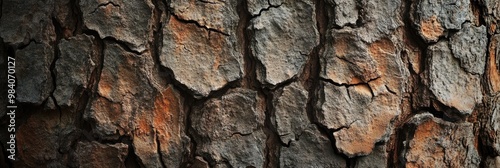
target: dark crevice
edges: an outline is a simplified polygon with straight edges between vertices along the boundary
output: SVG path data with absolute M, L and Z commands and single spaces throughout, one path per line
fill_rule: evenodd
M 176 80 L 175 75 L 171 69 L 163 66 L 161 66 L 160 69 L 160 74 L 166 78 L 167 83 L 171 84 L 178 90 L 184 93 L 187 93 L 184 95 L 189 95 L 198 99 L 203 98 L 200 94 L 196 94 L 194 90 L 189 89 L 189 87 L 183 84 Z
M 325 45 L 326 35 L 329 20 L 327 12 L 327 6 L 325 0 L 315 0 L 315 12 L 317 24 L 317 28 L 320 36 L 320 40 L 318 45 L 314 47 L 309 57 L 308 62 L 304 68 L 305 72 L 302 73 L 302 77 L 305 82 L 305 86 L 308 91 L 308 100 L 306 105 L 307 115 L 310 123 L 314 123 L 316 118 L 315 113 L 316 109 L 315 108 L 318 101 L 320 101 L 319 97 L 324 97 L 322 92 L 317 91 L 323 87 L 320 81 L 320 74 L 321 70 L 320 61 L 320 55 Z M 321 101 L 324 102 L 324 100 Z
M 172 9 L 168 8 L 170 9 L 166 9 L 170 12 L 170 15 L 174 17 L 177 20 L 183 23 L 189 24 L 193 24 L 200 28 L 204 29 L 210 32 L 214 32 L 219 33 L 225 36 L 230 36 L 230 34 L 217 29 L 208 27 L 205 25 L 203 25 L 198 22 L 194 20 L 186 20 L 178 16 L 174 13 Z
M 315 1 L 316 14 L 317 26 L 320 36 L 320 42 L 312 51 L 309 56 L 309 61 L 306 66 L 306 71 L 304 77 L 306 77 L 305 84 L 308 89 L 308 98 L 307 107 L 306 107 L 309 120 L 316 125 L 318 129 L 323 135 L 327 136 L 335 153 L 343 158 L 346 162 L 346 167 L 353 167 L 348 156 L 340 152 L 336 145 L 336 141 L 333 136 L 333 132 L 344 128 L 340 128 L 336 130 L 329 129 L 316 121 L 316 109 L 316 104 L 324 102 L 324 92 L 322 91 L 323 85 L 320 81 L 325 81 L 334 84 L 333 80 L 323 80 L 320 76 L 321 71 L 320 58 L 325 46 L 326 36 L 329 25 L 329 21 L 327 8 L 329 7 L 324 0 Z
M 91 100 L 93 94 L 97 92 L 98 80 L 99 82 L 101 72 L 103 67 L 103 42 L 99 38 L 94 36 L 93 45 L 94 43 L 92 50 L 97 51 L 95 57 L 91 57 L 97 59 L 93 61 L 97 64 L 92 71 L 88 84 L 83 91 L 77 105 L 76 110 L 76 116 L 75 123 L 76 127 L 80 129 L 89 135 L 92 130 L 91 124 L 86 120 L 84 120 L 84 115 L 85 111 Z
M 297 80 L 298 76 L 297 78 L 298 75 L 296 75 L 284 81 L 276 84 L 277 85 L 267 84 L 261 84 L 262 86 L 271 91 L 275 91 L 276 90 L 284 87 L 289 85 Z
M 425 81 L 420 74 L 425 71 L 427 57 L 426 53 L 428 44 L 425 41 L 418 33 L 418 31 L 412 20 L 412 6 L 415 5 L 415 1 L 403 1 L 401 6 L 402 10 L 401 17 L 404 24 L 402 37 L 405 44 L 406 48 L 415 52 L 415 57 L 420 57 L 420 59 L 415 59 L 420 62 L 412 62 L 412 61 L 408 52 L 403 50 L 401 53 L 401 57 L 406 64 L 406 68 L 409 69 L 410 73 L 408 89 L 408 94 L 403 96 L 403 101 L 401 108 L 402 113 L 397 119 L 394 124 L 395 129 L 393 131 L 387 143 L 387 151 L 388 155 L 387 160 L 387 167 L 405 167 L 405 158 L 404 160 L 405 147 L 404 143 L 408 138 L 409 134 L 411 135 L 414 133 L 409 133 L 406 128 L 408 122 L 418 111 L 414 101 L 423 101 L 427 99 L 425 90 L 420 89 L 425 85 Z M 420 73 L 415 72 L 414 67 L 416 63 Z M 395 94 L 388 86 L 386 86 L 387 90 L 392 93 Z M 406 99 L 406 104 L 410 109 L 404 109 Z M 436 111 L 431 109 L 427 109 L 424 111 Z M 439 116 L 439 112 L 434 115 Z
M 290 147 L 290 144 L 294 141 L 299 141 L 300 135 L 295 135 L 294 139 L 296 140 L 290 140 L 287 142 L 283 142 L 283 140 L 281 140 L 281 137 L 286 136 L 294 133 L 287 133 L 285 134 L 278 134 L 279 140 L 280 138 L 280 143 L 282 147 L 288 147 L 286 148 Z
M 272 91 L 264 88 L 265 89 L 260 89 L 259 92 L 264 97 L 265 103 L 265 117 L 264 126 L 263 130 L 267 137 L 266 142 L 265 152 L 266 154 L 265 164 L 263 164 L 267 167 L 278 167 L 279 165 L 279 157 L 278 155 L 280 148 L 281 141 L 278 133 L 276 128 L 275 127 L 275 120 L 273 120 L 275 117 L 275 112 L 273 104 L 274 95 L 273 95 Z
M 478 152 L 481 157 L 480 167 L 487 167 L 486 162 L 487 157 L 494 157 L 493 155 L 496 153 L 492 144 L 487 141 L 495 141 L 486 129 L 489 126 L 485 126 L 490 122 L 490 118 L 492 118 L 492 114 L 484 111 L 489 111 L 494 112 L 495 110 L 485 104 L 488 98 L 494 98 L 494 94 L 491 88 L 489 79 L 488 78 L 490 61 L 490 57 L 493 55 L 490 55 L 491 50 L 500 47 L 496 44 L 492 44 L 492 40 L 493 34 L 487 33 L 486 64 L 482 77 L 480 82 L 482 87 L 481 87 L 483 95 L 483 107 L 488 107 L 478 111 L 478 115 L 479 121 L 476 121 L 475 125 L 478 125 L 478 135 L 476 135 L 478 147 L 477 148 Z M 498 60 L 500 60 L 498 55 L 493 51 Z M 500 66 L 497 61 L 497 68 L 500 68 Z M 483 10 L 482 8 L 479 10 Z M 480 18 L 484 19 L 483 17 Z M 488 100 L 491 101 L 495 100 Z
M 152 59 L 154 62 L 154 71 L 155 71 L 161 76 L 159 77 L 163 77 L 160 68 L 161 70 L 161 63 L 160 59 L 162 52 L 161 54 L 161 49 L 163 45 L 163 33 L 162 29 L 164 25 L 163 24 L 162 15 L 164 14 L 165 6 L 162 1 L 153 1 L 154 8 L 153 13 L 153 17 L 154 23 L 152 27 L 153 27 L 153 38 L 149 43 L 150 52 Z M 154 79 L 148 78 L 147 77 L 149 85 L 155 85 L 156 81 L 151 81 Z M 153 87 L 157 92 L 161 92 L 161 90 L 157 90 L 157 88 Z M 161 78 L 164 79 L 166 78 Z
M 161 144 L 158 136 L 158 132 L 157 134 L 155 130 L 155 140 L 157 144 L 157 151 L 159 158 L 161 164 L 163 168 L 166 168 L 167 166 L 164 161 L 163 159 L 163 155 L 161 151 Z
M 96 12 L 99 8 L 109 6 L 107 5 L 111 5 L 115 7 L 120 7 L 120 5 L 118 5 L 111 1 L 110 1 L 106 3 L 102 3 L 97 6 L 92 12 L 91 12 L 87 14 L 92 14 Z
M 248 136 L 253 134 L 251 133 L 247 133 L 236 132 L 232 133 L 233 134 L 229 137 L 232 137 L 236 135 L 243 136 Z
M 131 141 L 127 143 L 128 147 L 128 153 L 125 159 L 124 163 L 126 168 L 139 168 L 146 167 L 140 162 L 139 161 L 139 157 L 135 154 L 133 146 L 132 141 Z
M 261 15 L 264 11 L 268 11 L 269 10 L 272 8 L 278 8 L 282 5 L 285 3 L 282 3 L 277 5 L 273 5 L 269 3 L 269 0 L 268 3 L 269 6 L 265 8 L 261 9 L 260 9 L 259 13 L 255 15 L 251 15 L 251 18 L 255 18 L 261 16 Z
M 203 97 L 198 97 L 196 94 L 194 97 L 201 100 L 207 100 L 213 98 L 217 98 L 222 96 L 226 93 L 231 89 L 237 88 L 239 87 L 241 83 L 240 80 L 235 80 L 237 81 L 233 81 L 229 82 L 226 84 L 221 88 L 217 90 L 212 90 L 207 96 Z
M 344 129 L 349 129 L 351 125 L 358 121 L 359 121 L 361 120 L 357 119 L 355 120 L 350 123 L 346 125 L 341 126 L 338 128 L 332 128 L 334 129 L 325 128 L 329 130 L 329 132 L 334 133 L 340 131 Z
M 273 100 L 273 91 L 268 88 L 263 88 L 262 84 L 258 81 L 257 76 L 257 68 L 262 67 L 262 65 L 258 59 L 254 56 L 250 47 L 251 40 L 253 36 L 253 31 L 247 29 L 250 27 L 252 16 L 248 9 L 247 0 L 245 0 L 238 3 L 237 7 L 238 11 L 238 15 L 240 20 L 238 24 L 237 32 L 238 40 L 241 45 L 242 54 L 244 59 L 244 76 L 241 82 L 242 87 L 258 91 L 258 96 L 262 98 L 265 104 L 265 119 L 264 124 L 262 129 L 267 138 L 265 142 L 266 145 L 264 150 L 265 158 L 264 167 L 277 167 L 279 164 L 279 159 L 278 152 L 280 147 L 281 141 L 273 123 L 272 118 L 274 118 L 274 109 L 272 108 Z
M 385 88 L 392 94 L 397 95 L 397 93 L 391 89 L 386 85 L 385 84 Z M 371 86 L 370 89 L 372 92 L 372 97 L 373 95 L 373 91 L 371 90 Z
M 327 136 L 331 143 L 331 147 L 334 149 L 335 153 L 343 158 L 346 162 L 346 167 L 349 168 L 353 167 L 351 164 L 350 160 L 351 160 L 348 156 L 341 152 L 340 151 L 337 147 L 336 144 L 336 140 L 332 133 L 334 133 L 332 129 L 328 129 L 328 128 L 318 123 L 315 123 L 315 124 L 320 132 L 325 135 Z
M 158 68 L 158 73 L 161 78 L 166 80 L 166 83 L 170 85 L 174 90 L 178 91 L 182 98 L 183 111 L 180 113 L 184 113 L 186 115 L 180 115 L 185 117 L 183 120 L 185 135 L 189 137 L 190 142 L 189 147 L 189 151 L 181 158 L 181 162 L 180 167 L 187 167 L 195 160 L 195 156 L 197 149 L 197 144 L 195 136 L 192 133 L 192 123 L 191 118 L 193 107 L 198 103 L 205 102 L 196 98 L 196 97 L 200 98 L 201 96 L 196 94 L 190 89 L 185 85 L 176 80 L 175 75 L 172 70 L 168 68 L 163 66 L 160 59 L 161 55 L 161 49 L 163 45 L 163 32 L 162 30 L 164 25 L 163 14 L 165 14 L 165 18 L 169 18 L 170 13 L 168 12 L 168 8 L 170 4 L 170 0 L 162 0 L 153 2 L 155 6 L 156 28 L 154 32 L 154 37 L 152 47 L 153 47 L 152 51 L 155 53 L 152 53 L 155 64 Z M 230 87 L 220 89 L 225 93 Z M 221 93 L 212 93 L 215 94 L 223 94 Z M 169 166 L 163 163 L 164 166 Z
M 413 64 L 414 62 L 411 61 L 409 54 L 407 50 L 403 50 L 400 52 L 400 56 L 402 60 L 405 65 L 405 68 L 409 70 L 409 78 L 411 78 L 420 74 L 422 70 L 421 69 L 419 73 L 417 73 L 413 67 Z M 412 48 L 410 47 L 409 47 L 410 49 Z M 417 65 L 418 63 L 418 62 L 416 63 Z
M 338 83 L 332 80 L 333 79 L 329 79 L 321 77 L 320 76 L 320 80 L 323 81 L 327 82 L 336 86 L 343 86 L 347 87 L 356 86 L 368 85 L 369 87 L 369 83 L 373 81 L 377 80 L 381 78 L 379 75 L 378 77 L 371 79 L 367 80 L 369 81 L 363 82 L 350 84 L 344 83 Z M 371 91 L 371 88 L 370 89 Z
M 433 105 L 432 105 L 428 107 L 417 107 L 415 113 L 416 114 L 424 113 L 427 112 L 433 115 L 433 117 L 441 119 L 445 121 L 457 123 L 457 122 L 461 122 L 465 121 L 466 116 L 461 116 L 457 110 L 453 108 L 450 108 L 444 105 L 437 100 L 435 100 L 431 99 Z
M 420 54 L 422 58 L 421 60 L 425 60 L 426 51 L 427 47 L 428 46 L 423 38 L 418 34 L 418 30 L 416 30 L 416 25 L 414 25 L 412 20 L 411 19 L 411 8 L 413 4 L 411 3 L 414 1 L 404 1 L 404 3 L 402 3 L 404 9 L 403 12 L 402 16 L 404 24 L 404 33 L 405 43 L 408 43 L 408 45 L 417 47 L 420 52 Z M 425 65 L 426 64 L 422 63 L 420 65 L 420 69 L 423 70 L 425 69 Z
M 190 148 L 189 153 L 188 153 L 182 158 L 182 162 L 180 167 L 185 167 L 189 164 L 195 159 L 195 155 L 197 151 L 198 144 L 193 133 L 194 128 L 192 128 L 193 123 L 191 119 L 191 117 L 193 113 L 193 107 L 195 104 L 196 100 L 194 97 L 188 96 L 189 97 L 184 97 L 184 103 L 183 101 L 184 107 L 183 107 L 185 114 L 185 124 L 184 122 L 185 132 L 186 136 L 188 136 L 190 140 Z M 182 95 L 189 95 L 187 92 L 178 90 L 181 94 Z M 176 88 L 175 86 L 172 87 Z
M 153 3 L 155 7 L 154 14 L 155 19 L 153 43 L 151 44 L 151 48 L 153 59 L 155 63 L 155 69 L 158 71 L 159 77 L 167 81 L 165 82 L 172 85 L 173 89 L 179 91 L 182 96 L 183 100 L 182 104 L 184 105 L 183 110 L 185 110 L 180 113 L 185 113 L 183 120 L 184 130 L 184 134 L 189 137 L 190 143 L 189 148 L 190 146 L 189 153 L 185 153 L 180 159 L 180 167 L 187 167 L 194 159 L 197 145 L 194 138 L 189 131 L 190 129 L 191 122 L 190 118 L 191 114 L 191 108 L 193 103 L 195 99 L 190 96 L 195 94 L 186 86 L 182 84 L 176 80 L 173 72 L 168 68 L 162 66 L 160 58 L 162 54 L 161 49 L 163 45 L 163 31 L 164 21 L 162 16 L 165 14 L 166 18 L 168 18 L 169 14 L 166 10 L 168 6 L 168 2 L 164 1 L 154 1 Z M 157 139 L 158 146 L 157 146 L 160 159 L 162 167 L 169 167 L 163 159 L 161 152 L 161 148 L 159 140 Z
M 59 113 L 59 124 L 61 124 L 62 114 L 62 110 L 57 101 L 54 95 L 57 85 L 57 76 L 55 67 L 56 65 L 57 60 L 60 58 L 60 54 L 59 47 L 58 45 L 63 36 L 61 24 L 54 18 L 52 18 L 52 22 L 54 26 L 56 35 L 56 40 L 53 45 L 53 49 L 54 57 L 53 61 L 50 66 L 50 69 L 53 87 L 50 96 L 54 104 L 56 109 Z
M 188 109 L 187 112 L 187 117 L 185 125 L 185 131 L 186 135 L 190 138 L 190 142 L 188 143 L 192 144 L 190 146 L 189 153 L 187 153 L 182 160 L 183 160 L 180 167 L 188 167 L 188 165 L 192 163 L 195 159 L 195 155 L 197 152 L 198 143 L 197 143 L 195 138 L 192 133 L 191 134 L 193 128 L 191 126 L 192 123 L 191 118 L 190 120 L 192 114 L 191 109 Z
M 371 94 L 371 103 L 375 98 L 376 97 L 374 91 L 370 85 L 368 84 L 364 84 L 364 86 L 368 88 Z M 394 93 L 390 91 L 390 89 L 386 86 L 385 86 L 390 93 Z
M 121 135 L 115 139 L 109 139 L 99 138 L 99 137 L 94 140 L 102 144 L 106 144 L 110 145 L 122 143 L 125 143 L 129 141 L 132 142 L 132 137 L 131 137 L 128 135 Z
M 415 116 L 416 114 L 429 113 L 433 115 L 433 117 L 438 118 L 445 120 L 444 118 L 446 117 L 442 111 L 439 111 L 432 107 L 421 107 L 415 112 Z
M 79 0 L 70 0 L 70 5 L 73 19 L 75 20 L 75 28 L 73 32 L 73 35 L 80 34 L 82 33 L 83 21 L 83 13 L 80 8 L 79 2 L 81 1 Z
M 486 25 L 486 22 L 483 16 L 484 14 L 484 16 L 489 15 L 485 11 L 484 9 L 485 7 L 482 1 L 474 0 L 470 0 L 470 3 L 473 15 L 476 16 L 476 14 L 478 15 L 476 19 L 478 19 L 478 23 L 474 24 L 477 26 Z
M 257 77 L 256 68 L 258 61 L 253 55 L 250 46 L 250 42 L 252 35 L 253 37 L 253 32 L 247 29 L 250 25 L 251 15 L 248 10 L 247 4 L 247 0 L 244 0 L 239 3 L 237 7 L 238 11 L 239 21 L 237 30 L 237 34 L 238 40 L 241 45 L 241 49 L 244 60 L 244 75 L 242 83 L 243 87 L 244 87 L 256 90 L 260 88 L 260 84 L 258 82 Z
M 145 52 L 147 51 L 145 50 L 141 52 L 131 49 L 129 46 L 130 43 L 128 42 L 123 41 L 110 36 L 107 36 L 102 39 L 102 40 L 106 41 L 115 42 L 113 43 L 117 44 L 126 51 L 132 53 L 134 53 L 136 55 L 141 55 Z
M 218 4 L 215 2 L 211 2 L 207 0 L 198 0 L 198 2 L 200 2 L 208 4 Z
M 406 148 L 405 148 L 407 141 L 413 139 L 416 128 L 416 125 L 410 124 L 405 124 L 400 127 L 396 129 L 396 137 L 397 141 L 395 141 L 395 149 L 393 149 L 392 154 L 391 156 L 394 158 L 390 159 L 392 157 L 388 157 L 388 167 L 405 167 L 406 163 L 406 160 L 404 155 L 406 152 Z
M 97 62 L 96 68 L 94 70 L 91 74 L 89 85 L 87 88 L 89 93 L 88 98 L 89 96 L 88 101 L 85 106 L 82 106 L 82 108 L 81 112 L 79 112 L 78 116 L 81 120 L 81 123 L 77 124 L 81 130 L 85 133 L 87 139 L 91 139 L 94 140 L 93 136 L 90 134 L 94 131 L 92 131 L 92 126 L 91 122 L 85 119 L 84 118 L 84 114 L 86 109 L 87 111 L 89 107 L 90 109 L 90 104 L 91 102 L 99 97 L 98 92 L 98 85 L 100 81 L 102 71 L 104 67 L 104 56 L 105 46 L 103 41 L 99 36 L 99 35 L 96 31 L 88 30 L 84 30 L 82 33 L 86 35 L 94 37 L 94 41 L 96 53 L 98 54 L 96 58 L 99 59 L 95 62 Z
M 486 93 L 486 95 L 493 96 L 494 96 L 492 92 L 493 92 L 490 88 L 494 87 L 489 85 L 491 84 L 490 83 L 488 78 L 489 72 L 488 72 L 490 67 L 489 65 L 491 64 L 490 59 L 491 56 L 492 58 L 492 55 L 490 55 L 491 50 L 496 48 L 499 47 L 497 44 L 492 44 L 493 40 L 492 42 L 493 35 L 487 33 L 487 37 L 486 58 L 484 70 L 482 76 L 481 84 L 483 93 Z M 497 61 L 496 65 L 498 69 L 497 71 L 500 71 L 500 62 L 498 62 Z M 498 61 L 500 61 L 499 55 L 498 54 L 497 56 L 495 51 L 493 51 Z
M 358 157 L 353 157 L 355 158 L 349 158 L 346 162 L 347 166 L 346 164 L 346 167 L 351 168 L 355 168 L 357 160 Z
M 485 140 L 489 137 L 485 132 L 489 132 L 486 128 L 489 122 L 488 119 L 491 115 L 488 115 L 487 108 L 488 108 L 485 101 L 486 97 L 482 103 L 480 107 L 476 107 L 476 108 L 472 115 L 468 118 L 467 122 L 472 123 L 473 123 L 473 131 L 476 145 L 477 143 L 476 149 L 478 153 L 481 158 L 481 163 L 480 161 L 479 167 L 486 167 L 486 161 L 488 157 L 494 157 L 495 154 L 494 149 L 491 148 Z M 468 154 L 469 150 L 467 150 Z
M 145 50 L 141 52 L 134 50 L 129 47 L 130 43 L 125 41 L 120 40 L 110 36 L 106 36 L 103 38 L 101 38 L 99 34 L 96 30 L 88 29 L 84 28 L 82 31 L 83 34 L 94 36 L 94 37 L 103 41 L 113 42 L 113 43 L 117 44 L 123 49 L 128 52 L 132 53 L 136 55 L 141 55 L 147 51 Z
M 355 27 L 362 27 L 367 22 L 365 17 L 367 16 L 367 12 L 365 8 L 364 10 L 364 6 L 366 6 L 366 2 L 363 0 L 356 0 L 356 8 L 358 11 L 358 20 L 357 18 Z

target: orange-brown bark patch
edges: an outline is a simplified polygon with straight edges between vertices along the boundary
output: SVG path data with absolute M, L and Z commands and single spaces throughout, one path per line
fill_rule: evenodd
M 425 38 L 432 41 L 435 41 L 443 34 L 444 30 L 443 28 L 437 19 L 437 17 L 436 16 L 432 16 L 431 18 L 427 20 L 423 20 L 421 23 L 421 33 L 424 37 Z
M 440 137 L 439 133 L 436 131 L 440 129 L 440 126 L 432 120 L 428 120 L 418 125 L 411 143 L 411 151 L 412 155 L 419 155 L 420 152 L 422 155 L 418 162 L 407 162 L 406 166 L 411 168 L 422 167 L 433 167 L 436 162 L 441 162 L 444 155 L 444 149 L 436 145 L 436 137 Z M 427 155 L 431 153 L 433 155 Z
M 496 38 L 490 38 L 492 39 L 490 44 L 488 65 L 487 70 L 487 76 L 488 76 L 491 88 L 491 91 L 494 93 L 500 92 L 500 71 L 496 61 L 498 58 L 496 57 L 500 57 L 495 53 L 497 53 L 497 49 L 498 39 Z
M 180 126 L 180 122 L 181 114 L 181 108 L 179 105 L 179 99 L 175 93 L 173 88 L 169 87 L 155 98 L 154 107 L 153 113 L 154 113 L 153 125 L 156 130 L 155 130 L 158 135 L 159 140 L 162 144 L 162 146 L 168 145 L 169 140 L 171 140 L 171 137 L 177 135 L 181 134 Z
M 387 70 L 388 61 L 394 61 L 388 56 L 391 54 L 395 54 L 396 49 L 393 42 L 389 39 L 384 38 L 384 39 L 379 40 L 372 43 L 369 47 L 369 54 L 376 60 L 378 64 L 377 67 L 378 71 L 382 73 L 382 74 L 386 74 Z

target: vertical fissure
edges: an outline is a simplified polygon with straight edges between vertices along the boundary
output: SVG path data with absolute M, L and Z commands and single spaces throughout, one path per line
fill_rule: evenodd
M 312 51 L 309 55 L 309 60 L 304 69 L 303 76 L 305 82 L 305 86 L 308 91 L 308 101 L 306 107 L 307 113 L 310 123 L 315 123 L 315 109 L 316 103 L 319 99 L 317 93 L 319 93 L 320 85 L 320 75 L 321 71 L 320 56 L 323 49 L 325 45 L 326 36 L 326 32 L 328 27 L 328 17 L 326 9 L 326 5 L 324 0 L 315 0 L 315 11 L 317 27 L 320 36 L 320 40 L 318 45 L 314 47 Z
M 57 60 L 60 58 L 60 54 L 59 47 L 58 45 L 63 36 L 62 35 L 62 28 L 59 22 L 54 18 L 52 18 L 52 23 L 54 26 L 56 35 L 56 39 L 54 43 L 52 44 L 54 57 L 52 62 L 50 66 L 50 70 L 51 74 L 52 82 L 53 87 L 50 94 L 50 98 L 54 104 L 56 109 L 59 113 L 59 124 L 61 124 L 62 114 L 62 110 L 57 101 L 54 95 L 55 89 L 56 91 L 57 83 L 56 64 Z
M 250 41 L 252 36 L 253 36 L 252 32 L 248 30 L 252 17 L 248 9 L 248 0 L 244 0 L 239 2 L 237 6 L 239 19 L 237 34 L 238 40 L 241 45 L 240 47 L 242 52 L 244 64 L 244 74 L 242 82 L 242 86 L 248 88 L 259 89 L 259 84 L 257 83 L 256 64 L 256 59 L 252 55 L 250 47 Z
M 155 129 L 154 134 L 155 141 L 157 146 L 156 145 L 157 149 L 156 148 L 157 152 L 158 155 L 159 159 L 159 160 L 161 164 L 162 168 L 166 168 L 168 166 L 165 163 L 164 159 L 163 161 L 163 155 L 161 149 L 161 145 L 158 134 Z

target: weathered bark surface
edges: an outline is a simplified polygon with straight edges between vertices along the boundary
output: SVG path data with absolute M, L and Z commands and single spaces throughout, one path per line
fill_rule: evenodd
M 16 160 L 9 159 L 8 146 L 10 117 L 7 113 L 7 91 L 0 88 L 0 167 L 334 167 L 345 168 L 379 167 L 500 167 L 500 25 L 500 2 L 493 0 L 389 0 L 371 1 L 349 0 L 242 0 L 238 1 L 198 0 L 157 1 L 151 0 L 88 0 L 56 0 L 34 1 L 0 0 L 0 85 L 7 89 L 7 56 L 16 58 L 16 92 L 17 96 L 16 129 Z

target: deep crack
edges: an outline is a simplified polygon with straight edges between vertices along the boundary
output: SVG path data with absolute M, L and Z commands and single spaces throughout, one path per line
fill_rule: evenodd
M 88 13 L 89 14 L 95 14 L 93 13 L 97 12 L 98 9 L 103 7 L 107 7 L 108 5 L 112 5 L 114 7 L 120 7 L 120 5 L 118 5 L 111 1 L 110 1 L 106 3 L 102 3 L 97 6 L 92 12 Z
M 177 20 L 181 22 L 189 24 L 193 24 L 200 28 L 204 29 L 210 32 L 214 32 L 219 33 L 225 36 L 230 36 L 230 34 L 217 29 L 208 27 L 205 25 L 203 25 L 198 22 L 194 20 L 187 20 L 183 19 L 175 14 L 173 11 L 170 11 L 170 15 L 174 17 Z

